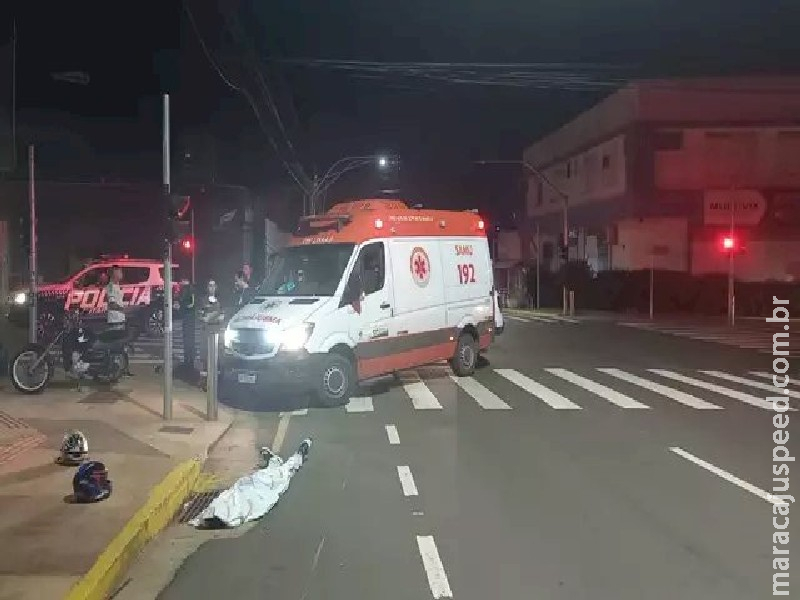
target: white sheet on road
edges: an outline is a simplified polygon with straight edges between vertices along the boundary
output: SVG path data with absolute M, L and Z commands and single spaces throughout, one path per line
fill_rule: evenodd
M 229 527 L 236 527 L 248 522 L 256 520 L 268 513 L 288 487 L 293 475 L 302 467 L 304 460 L 303 455 L 298 451 L 284 462 L 279 456 L 271 456 L 267 466 L 237 480 L 233 486 L 225 490 L 198 516 L 189 522 L 192 526 L 199 527 L 220 522 Z

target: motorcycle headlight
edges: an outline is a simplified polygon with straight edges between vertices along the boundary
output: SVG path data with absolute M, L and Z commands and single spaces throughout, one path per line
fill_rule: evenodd
M 228 327 L 224 332 L 223 337 L 224 347 L 230 348 L 231 344 L 238 339 L 238 331 Z
M 308 323 L 300 326 L 290 328 L 280 332 L 279 337 L 280 346 L 283 350 L 292 351 L 300 350 L 304 347 L 313 331 L 313 324 Z
M 24 305 L 27 301 L 27 293 L 25 292 L 18 292 L 13 295 L 13 303 L 17 305 Z

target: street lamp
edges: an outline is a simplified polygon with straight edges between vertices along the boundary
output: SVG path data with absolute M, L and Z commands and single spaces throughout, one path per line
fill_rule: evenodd
M 372 164 L 376 164 L 379 169 L 384 170 L 399 162 L 396 158 L 386 155 L 373 155 L 369 156 L 354 156 L 341 158 L 332 164 L 321 178 L 315 177 L 309 196 L 310 213 L 315 214 L 319 197 L 323 194 L 344 174 L 355 169 Z
M 524 160 L 480 160 L 475 162 L 482 165 L 497 164 L 517 165 L 522 166 L 532 173 L 555 192 L 562 199 L 563 205 L 563 244 L 565 264 L 568 262 L 568 249 L 569 245 L 568 238 L 568 194 L 551 181 L 543 172 Z M 562 286 L 562 311 L 566 315 L 568 311 L 568 289 L 566 283 Z M 538 262 L 539 250 L 537 246 L 537 260 Z

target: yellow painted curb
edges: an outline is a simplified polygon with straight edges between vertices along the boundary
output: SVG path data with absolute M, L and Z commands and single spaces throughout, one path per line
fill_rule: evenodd
M 152 490 L 149 498 L 100 555 L 90 570 L 72 588 L 64 600 L 105 600 L 112 594 L 119 579 L 128 569 L 142 548 L 154 537 L 169 524 L 187 497 L 194 489 L 200 477 L 201 464 L 199 460 L 193 459 L 179 464 Z

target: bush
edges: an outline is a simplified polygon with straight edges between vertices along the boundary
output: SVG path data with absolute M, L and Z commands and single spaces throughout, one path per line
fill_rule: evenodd
M 576 310 L 595 310 L 649 313 L 650 279 L 650 270 L 626 271 L 604 271 L 594 275 L 585 261 L 572 261 L 555 273 L 543 270 L 540 274 L 541 307 L 561 307 L 563 283 L 575 291 Z M 714 274 L 695 276 L 682 272 L 656 270 L 654 274 L 654 312 L 661 314 L 727 315 L 727 297 L 728 291 L 727 274 Z M 736 314 L 740 316 L 765 316 L 771 309 L 773 296 L 783 299 L 789 299 L 792 307 L 800 303 L 800 284 L 776 282 L 737 282 L 735 286 L 736 302 Z M 536 302 L 535 266 L 528 270 L 528 295 Z

